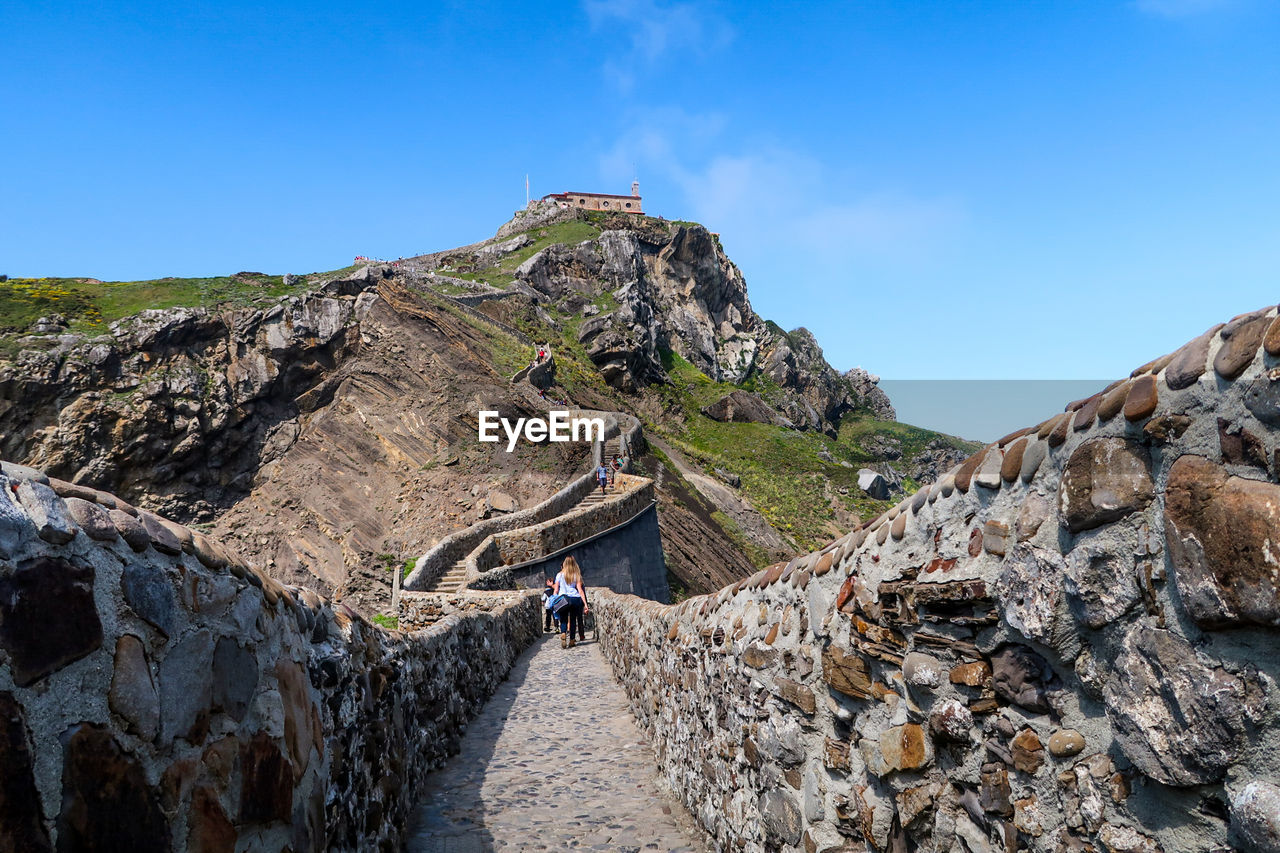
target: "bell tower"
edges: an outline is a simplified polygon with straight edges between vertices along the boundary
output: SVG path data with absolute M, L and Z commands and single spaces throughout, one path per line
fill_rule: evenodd
M 636 198 L 640 197 L 639 188 L 639 184 L 638 179 L 634 179 L 631 185 L 631 195 Z

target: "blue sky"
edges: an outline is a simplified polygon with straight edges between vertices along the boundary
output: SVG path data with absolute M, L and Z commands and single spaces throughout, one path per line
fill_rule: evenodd
M 701 221 L 717 232 L 747 277 L 754 308 L 785 326 L 809 326 L 837 368 L 860 365 L 892 379 L 1113 377 L 1186 341 L 1214 322 L 1280 299 L 1280 4 L 1270 0 L 761 3 L 588 0 L 584 3 L 494 2 L 438 3 L 78 3 L 8 0 L 0 8 L 0 115 L 0 272 L 12 275 L 83 275 L 109 279 L 329 269 L 362 254 L 391 257 L 445 248 L 489 236 L 524 200 L 524 175 L 530 173 L 535 194 L 572 189 L 624 192 L 637 176 L 649 212 Z

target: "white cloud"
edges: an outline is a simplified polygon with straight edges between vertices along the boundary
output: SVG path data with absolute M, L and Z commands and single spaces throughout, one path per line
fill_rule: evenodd
M 601 179 L 616 180 L 635 174 L 643 166 L 648 173 L 667 176 L 684 173 L 681 162 L 714 144 L 727 125 L 726 117 L 719 113 L 690 114 L 678 108 L 658 108 L 631 112 L 632 116 L 624 122 L 627 132 L 612 149 L 602 154 L 599 160 Z
M 1239 0 L 1135 0 L 1134 4 L 1139 11 L 1156 16 L 1170 18 L 1183 18 L 1227 9 L 1237 5 Z
M 769 246 L 803 252 L 819 265 L 835 268 L 851 262 L 913 264 L 928 257 L 935 246 L 948 241 L 965 221 L 966 213 L 960 201 L 943 197 L 923 197 L 889 186 L 878 186 L 843 175 L 805 153 L 770 145 L 747 153 L 714 153 L 692 166 L 684 148 L 660 130 L 650 129 L 637 133 L 604 158 L 601 165 L 612 173 L 621 172 L 628 160 L 675 186 L 683 197 L 679 217 L 694 219 L 726 234 L 736 246 Z
M 663 3 L 656 0 L 585 0 L 584 7 L 593 30 L 608 29 L 625 31 L 626 48 L 622 55 L 612 57 L 604 63 L 604 70 L 623 89 L 631 89 L 637 72 L 650 67 L 669 53 L 689 52 L 705 54 L 723 47 L 733 39 L 733 30 L 727 21 L 704 3 L 685 2 Z

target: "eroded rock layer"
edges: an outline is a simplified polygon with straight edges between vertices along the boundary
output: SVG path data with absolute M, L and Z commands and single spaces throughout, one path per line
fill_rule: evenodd
M 674 607 L 600 594 L 603 643 L 674 787 L 723 850 L 1035 851 L 1277 851 L 1280 847 L 1280 400 L 1280 324 L 1272 308 L 1236 318 L 1048 420 L 986 447 L 926 489 L 821 550 Z
M 513 418 L 536 414 L 489 362 L 488 341 L 449 304 L 413 288 L 387 268 L 367 267 L 266 308 L 151 310 L 113 324 L 111 334 L 89 339 L 73 336 L 53 348 L 24 350 L 15 362 L 0 362 L 0 453 L 87 488 L 106 489 L 132 503 L 182 521 L 215 523 L 220 542 L 279 580 L 312 586 L 368 614 L 384 610 L 391 587 L 386 557 L 399 566 L 406 554 L 423 551 L 443 532 L 475 521 L 488 511 L 487 493 L 499 491 L 523 505 L 535 504 L 581 467 L 578 455 L 556 446 L 534 448 L 521 444 L 514 453 L 476 442 L 476 412 L 491 408 Z

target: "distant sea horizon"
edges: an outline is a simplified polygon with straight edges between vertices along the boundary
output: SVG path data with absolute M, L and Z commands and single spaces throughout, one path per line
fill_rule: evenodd
M 879 386 L 888 396 L 896 411 L 898 421 L 970 440 L 988 443 L 1018 429 L 1036 424 L 1062 411 L 1067 404 L 1100 391 L 1113 381 L 1104 379 L 1000 380 L 985 379 L 972 380 L 881 379 Z

